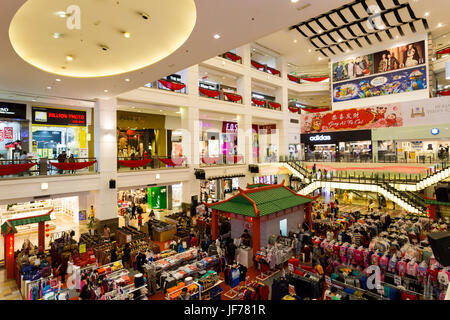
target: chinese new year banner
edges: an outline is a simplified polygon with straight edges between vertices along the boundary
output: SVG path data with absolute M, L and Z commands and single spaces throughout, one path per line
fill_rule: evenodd
M 306 134 L 311 133 L 316 133 L 336 131 L 355 130 L 403 126 L 403 120 L 401 110 L 397 105 L 381 105 L 381 106 L 359 109 L 351 109 L 339 110 L 331 112 L 327 112 L 303 115 L 301 117 L 301 125 L 302 133 Z
M 367 77 L 363 79 L 344 82 L 333 85 L 333 102 L 337 102 L 353 100 L 379 96 L 383 96 L 413 91 L 427 89 L 427 70 L 425 66 L 421 67 L 404 70 L 378 76 Z

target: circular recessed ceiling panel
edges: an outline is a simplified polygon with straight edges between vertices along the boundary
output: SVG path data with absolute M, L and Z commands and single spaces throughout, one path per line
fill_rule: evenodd
M 196 22 L 196 8 L 194 0 L 28 0 L 18 11 L 12 20 L 9 31 L 10 40 L 16 53 L 28 63 L 44 71 L 64 76 L 81 78 L 111 76 L 144 68 L 165 58 L 181 47 L 191 34 Z

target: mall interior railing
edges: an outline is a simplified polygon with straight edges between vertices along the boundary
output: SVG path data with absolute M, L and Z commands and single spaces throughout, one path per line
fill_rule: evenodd
M 253 107 L 264 108 L 272 110 L 282 111 L 281 104 L 278 103 L 274 101 L 271 101 L 263 99 L 257 99 L 253 98 L 251 104 Z
M 174 92 L 178 93 L 187 94 L 187 87 L 184 83 L 178 82 L 173 81 L 173 80 L 162 79 L 160 80 L 165 82 L 164 83 L 170 87 L 167 87 L 160 82 L 160 81 L 156 81 L 146 84 L 145 87 L 168 91 L 170 92 Z M 184 86 L 182 89 L 178 90 L 175 89 L 179 86 Z
M 95 158 L 74 158 L 74 160 L 67 159 L 64 163 L 64 167 L 74 167 L 66 170 L 64 169 L 60 169 L 56 167 L 60 162 L 56 159 L 39 158 L 37 159 L 30 158 L 28 159 L 22 159 L 0 160 L 0 179 L 21 178 L 27 177 L 46 176 L 69 175 L 74 175 L 94 173 L 98 173 L 98 164 Z M 73 166 L 69 165 L 73 162 Z M 56 166 L 52 165 L 53 162 Z
M 258 62 L 254 60 L 251 60 L 251 66 L 255 69 L 272 75 L 275 76 L 281 77 L 281 72 L 278 70 L 274 68 L 268 66 L 264 64 Z
M 236 154 L 238 155 L 224 155 L 210 156 L 202 154 L 200 156 L 200 166 L 203 167 L 207 167 L 225 165 L 230 165 L 245 164 L 245 159 L 244 155 Z
M 234 62 L 242 64 L 242 57 L 234 53 L 230 52 L 226 52 L 218 56 L 231 61 Z
M 152 170 L 185 168 L 189 167 L 189 165 L 187 157 L 181 156 L 182 157 L 162 156 L 153 156 L 148 158 L 140 157 L 118 157 L 117 168 L 119 172 L 130 171 L 137 171 L 141 170 L 148 171 Z
M 221 90 L 212 90 L 199 87 L 199 96 L 201 97 L 208 98 L 216 100 L 231 102 L 239 104 L 243 104 L 243 97 L 237 93 L 229 92 Z
M 424 155 L 419 155 L 412 159 L 405 158 L 403 155 L 380 155 L 380 153 L 376 159 L 373 158 L 372 153 L 365 153 L 353 154 L 347 153 L 334 156 L 329 154 L 325 155 L 318 153 L 309 154 L 305 154 L 303 161 L 310 162 L 333 162 L 366 163 L 404 163 L 431 164 L 449 160 L 448 154 L 438 155 L 434 154 Z

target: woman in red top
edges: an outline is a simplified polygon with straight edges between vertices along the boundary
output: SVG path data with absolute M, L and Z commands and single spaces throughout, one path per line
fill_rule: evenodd
M 138 224 L 139 230 L 140 230 L 142 226 L 143 218 L 141 213 L 139 213 L 138 218 Z

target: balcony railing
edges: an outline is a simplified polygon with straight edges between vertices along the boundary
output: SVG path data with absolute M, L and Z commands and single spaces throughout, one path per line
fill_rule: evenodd
M 145 87 L 158 89 L 168 91 L 179 93 L 187 94 L 187 88 L 185 84 L 184 83 L 171 80 L 163 79 L 159 79 L 161 80 L 155 81 L 145 85 Z
M 242 64 L 242 57 L 234 53 L 230 52 L 226 52 L 219 56 L 225 59 L 230 60 L 230 61 Z
M 136 171 L 143 170 L 147 171 L 150 170 L 173 169 L 186 168 L 189 166 L 188 162 L 187 157 L 181 157 L 153 156 L 147 159 L 141 157 L 137 157 L 132 158 L 128 157 L 127 158 L 121 157 L 118 158 L 117 167 L 119 172 L 130 171 Z
M 372 153 L 367 152 L 355 153 L 346 152 L 337 154 L 333 153 L 321 153 L 318 152 L 314 153 L 306 153 L 301 161 L 316 162 L 339 162 L 362 163 L 401 163 L 432 164 L 450 160 L 448 154 L 442 156 L 438 156 L 434 154 L 426 155 L 421 155 L 417 156 L 413 159 L 409 159 L 402 156 L 397 155 L 393 154 L 379 154 L 377 158 L 373 160 Z
M 251 60 L 251 64 L 254 69 L 270 74 L 276 76 L 281 77 L 281 73 L 280 71 L 276 69 L 260 63 L 254 60 Z
M 282 111 L 281 104 L 278 103 L 274 101 L 271 101 L 263 99 L 252 98 L 252 106 L 269 109 L 272 110 Z
M 242 155 L 226 155 L 210 156 L 202 154 L 200 156 L 201 167 L 206 167 L 224 165 L 230 165 L 245 164 L 245 157 Z
M 68 159 L 64 162 L 59 162 L 58 159 L 53 159 L 42 158 L 38 159 L 14 160 L 0 160 L 0 179 L 21 178 L 27 177 L 48 176 L 55 176 L 59 175 L 63 176 L 72 175 L 79 175 L 93 173 L 98 173 L 98 164 L 95 158 L 82 158 Z
M 200 97 L 204 97 L 212 99 L 230 102 L 241 104 L 243 104 L 243 100 L 241 95 L 235 93 L 223 91 L 224 90 L 216 90 L 208 89 L 201 87 L 199 87 L 199 93 Z

